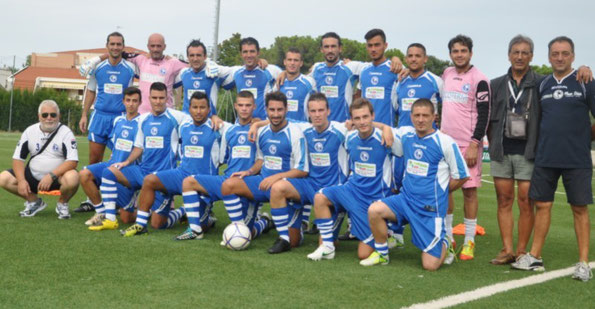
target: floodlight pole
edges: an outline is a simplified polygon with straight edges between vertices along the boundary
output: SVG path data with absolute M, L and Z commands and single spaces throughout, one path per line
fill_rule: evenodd
M 213 61 L 217 62 L 219 50 L 218 49 L 218 39 L 219 25 L 220 5 L 221 0 L 217 0 L 216 3 L 216 12 L 215 16 L 216 20 L 215 21 L 214 36 L 214 40 L 212 57 Z

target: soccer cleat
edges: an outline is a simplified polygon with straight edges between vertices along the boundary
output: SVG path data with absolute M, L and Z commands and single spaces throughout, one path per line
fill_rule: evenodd
M 593 274 L 591 269 L 589 265 L 585 262 L 580 262 L 576 264 L 574 272 L 572 276 L 573 279 L 580 280 L 584 282 L 585 282 L 593 278 Z
M 470 260 L 474 259 L 474 257 L 475 243 L 472 241 L 470 240 L 466 243 L 468 244 L 464 244 L 461 252 L 459 258 L 462 260 Z
M 319 233 L 319 229 L 318 231 L 316 224 L 310 224 L 309 229 L 305 230 L 304 233 L 307 234 L 311 235 L 315 235 Z
M 365 259 L 360 261 L 360 265 L 365 266 L 384 265 L 388 265 L 389 263 L 389 255 L 385 256 L 381 255 L 378 251 L 375 251 L 371 253 L 369 257 Z
M 266 220 L 267 223 L 265 227 L 262 232 L 262 234 L 268 233 L 270 230 L 274 228 L 274 223 L 271 217 L 268 213 L 264 212 L 260 215 L 260 218 Z
M 106 219 L 102 220 L 100 224 L 96 225 L 92 225 L 88 227 L 89 230 L 94 231 L 109 230 L 113 230 L 117 229 L 119 225 L 117 220 L 115 221 L 114 221 Z
M 392 236 L 389 236 L 387 240 L 389 250 L 390 249 L 396 248 L 399 249 L 404 249 L 404 243 L 401 239 L 397 239 L 397 238 L 391 235 Z
M 93 204 L 88 200 L 82 202 L 81 203 L 78 208 L 74 209 L 74 212 L 80 213 L 81 212 L 90 212 L 95 210 Z
M 206 227 L 204 227 L 204 232 L 207 232 L 215 227 L 217 220 L 217 218 L 213 216 L 209 215 L 209 218 L 208 216 Z
M 529 253 L 519 256 L 516 261 L 517 262 L 512 263 L 511 266 L 512 268 L 520 270 L 535 271 L 545 271 L 543 260 L 535 257 Z
M 448 246 L 447 249 L 446 256 L 443 263 L 447 265 L 449 265 L 453 263 L 456 259 L 456 253 L 455 249 L 456 247 L 456 243 L 453 239 L 452 242 L 447 236 L 446 238 L 448 242 Z
M 85 225 L 90 226 L 101 225 L 103 220 L 105 219 L 105 214 L 102 214 L 96 213 L 89 219 L 85 222 Z
M 351 234 L 350 230 L 348 230 L 343 234 L 338 236 L 338 240 L 348 241 L 349 240 L 356 240 L 357 238 L 352 234 Z
M 273 246 L 268 249 L 268 253 L 271 254 L 276 254 L 288 251 L 291 249 L 290 243 L 282 238 L 278 238 L 273 245 Z
M 57 203 L 56 208 L 55 210 L 58 215 L 58 219 L 70 219 L 71 217 L 70 213 L 69 212 L 69 208 L 67 204 Z
M 21 217 L 32 217 L 36 215 L 39 212 L 47 207 L 47 205 L 43 200 L 39 199 L 39 200 L 32 204 L 26 204 L 26 206 L 24 210 L 20 212 Z
M 329 259 L 334 259 L 335 255 L 335 250 L 328 247 L 324 245 L 320 245 L 315 251 L 307 255 L 307 258 L 314 261 L 319 261 L 324 259 L 331 260 Z
M 142 226 L 142 225 L 136 223 L 134 224 L 126 229 L 127 230 L 121 230 L 120 232 L 122 236 L 127 237 L 135 236 L 136 235 L 140 235 L 148 233 L 148 232 L 147 228 Z
M 199 240 L 204 238 L 204 233 L 201 232 L 199 233 L 193 230 L 189 227 L 183 232 L 183 233 L 175 237 L 175 240 L 192 240 L 196 239 Z

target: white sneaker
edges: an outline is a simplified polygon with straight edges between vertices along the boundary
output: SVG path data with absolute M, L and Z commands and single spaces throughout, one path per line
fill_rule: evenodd
M 325 259 L 330 260 L 330 259 L 334 259 L 335 253 L 335 252 L 334 248 L 330 248 L 324 245 L 320 245 L 315 251 L 307 255 L 307 258 L 311 260 L 317 261 Z
M 32 217 L 42 210 L 47 207 L 47 205 L 43 200 L 39 199 L 37 199 L 39 200 L 33 203 L 27 203 L 25 204 L 25 208 L 24 210 L 20 212 L 21 217 Z
M 590 267 L 587 263 L 583 262 L 580 262 L 576 264 L 576 266 L 574 272 L 572 276 L 573 279 L 580 280 L 584 282 L 589 281 L 593 276 L 593 274 Z
M 85 222 L 85 225 L 89 226 L 100 225 L 102 224 L 102 222 L 105 218 L 105 214 L 101 213 L 95 213 L 90 219 Z
M 455 249 L 456 245 L 456 243 L 453 239 L 452 242 L 447 236 L 446 240 L 447 238 L 448 245 L 445 259 L 444 260 L 443 264 L 450 265 L 455 261 L 456 257 L 456 253 Z
M 67 204 L 59 203 L 59 201 L 56 205 L 56 213 L 58 214 L 58 218 L 61 219 L 70 219 L 71 217 L 70 213 L 69 212 L 69 208 Z

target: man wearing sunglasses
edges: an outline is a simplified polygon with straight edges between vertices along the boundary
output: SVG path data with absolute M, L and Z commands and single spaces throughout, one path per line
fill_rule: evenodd
M 38 112 L 39 122 L 28 127 L 23 133 L 14 152 L 12 168 L 0 173 L 0 187 L 26 200 L 24 210 L 20 212 L 21 217 L 33 217 L 48 205 L 37 195 L 39 191 L 47 191 L 60 190 L 60 196 L 55 209 L 59 219 L 70 219 L 68 202 L 78 189 L 79 177 L 76 169 L 78 162 L 77 142 L 71 130 L 66 126 L 60 124 L 60 115 L 59 108 L 56 102 L 52 100 L 45 100 L 40 103 Z M 25 161 L 30 154 L 30 159 L 26 164 Z

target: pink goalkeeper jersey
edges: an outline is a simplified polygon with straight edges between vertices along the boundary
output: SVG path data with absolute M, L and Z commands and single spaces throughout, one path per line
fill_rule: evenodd
M 478 83 L 483 79 L 489 84 L 489 80 L 477 68 L 473 66 L 465 73 L 459 74 L 454 67 L 450 67 L 445 70 L 442 76 L 444 82 L 442 100 L 443 101 L 441 127 L 441 131 L 451 136 L 459 146 L 467 147 L 471 141 L 478 119 L 477 103 L 476 96 Z
M 174 104 L 173 99 L 173 87 L 175 78 L 182 69 L 188 66 L 187 64 L 175 58 L 157 60 L 157 61 L 143 55 L 140 55 L 128 60 L 136 65 L 139 71 L 139 85 L 142 95 L 142 102 L 139 108 L 139 113 L 151 112 L 151 108 L 149 98 L 150 85 L 155 82 L 163 82 L 167 87 L 168 98 L 166 107 L 173 108 Z

